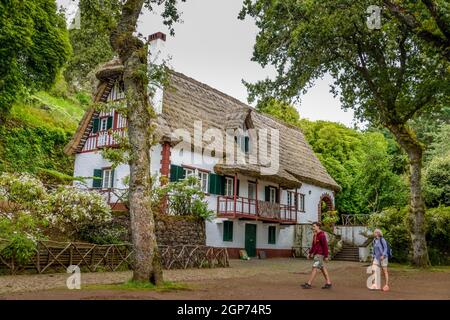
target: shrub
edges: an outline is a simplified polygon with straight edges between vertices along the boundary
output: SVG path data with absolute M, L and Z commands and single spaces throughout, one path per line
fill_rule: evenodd
M 109 205 L 105 201 L 101 194 L 87 190 L 83 190 L 68 186 L 62 186 L 55 190 L 49 197 L 49 206 L 50 210 L 46 216 L 51 225 L 71 237 L 76 233 L 80 231 L 83 226 L 89 224 L 100 224 L 111 221 L 112 217 Z
M 85 241 L 90 243 L 101 244 L 120 244 L 129 241 L 129 230 L 125 227 L 119 224 L 115 223 L 106 223 L 101 225 L 91 224 L 83 226 L 80 231 L 79 236 L 80 240 Z
M 51 230 L 56 229 L 70 239 L 82 227 L 88 224 L 100 224 L 111 220 L 110 208 L 99 193 L 76 189 L 72 187 L 60 187 L 55 190 L 50 191 L 46 189 L 42 182 L 29 174 L 3 173 L 0 177 L 0 238 L 5 240 L 0 248 L 0 252 L 3 256 L 16 259 L 20 263 L 25 263 L 34 253 L 37 241 L 45 238 L 45 234 Z
M 199 180 L 195 177 L 189 177 L 177 182 L 172 182 L 160 187 L 153 187 L 152 204 L 157 204 L 162 203 L 162 201 L 167 200 L 169 213 L 176 215 L 190 215 L 201 218 L 201 219 L 210 220 L 214 213 L 208 209 L 208 204 L 205 200 L 205 193 L 201 190 Z
M 383 232 L 384 237 L 388 240 L 391 245 L 393 252 L 393 260 L 400 262 L 407 262 L 411 254 L 411 240 L 407 225 L 408 207 L 399 209 L 395 208 L 390 208 L 378 214 L 372 214 L 368 224 L 371 229 L 380 228 Z M 449 242 L 450 244 L 450 207 L 438 207 L 440 208 L 428 209 L 426 212 L 425 217 L 427 229 L 426 234 L 427 243 L 429 254 L 430 262 L 435 265 L 446 264 L 450 263 L 449 257 L 450 253 Z
M 426 203 L 428 207 L 437 207 L 441 205 L 446 206 L 450 206 L 450 153 L 446 157 L 439 157 L 435 158 L 429 163 L 424 171 L 424 196 Z

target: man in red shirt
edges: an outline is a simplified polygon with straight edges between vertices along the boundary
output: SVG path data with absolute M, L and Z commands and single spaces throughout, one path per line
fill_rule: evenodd
M 313 263 L 312 272 L 309 281 L 301 285 L 304 289 L 308 289 L 312 288 L 312 283 L 317 275 L 317 271 L 320 270 L 325 277 L 326 283 L 321 289 L 330 289 L 332 286 L 330 278 L 327 270 L 324 264 L 324 259 L 328 262 L 328 246 L 327 239 L 325 233 L 321 229 L 321 224 L 318 222 L 314 222 L 312 226 L 314 234 L 311 248 L 309 252 L 308 259 L 313 258 Z

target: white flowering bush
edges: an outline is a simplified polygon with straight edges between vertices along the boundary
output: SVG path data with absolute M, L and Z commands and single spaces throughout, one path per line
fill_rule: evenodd
M 44 217 L 49 221 L 50 225 L 71 236 L 77 232 L 79 232 L 84 225 L 101 224 L 111 221 L 112 217 L 110 208 L 101 194 L 91 191 L 79 189 L 67 186 L 63 186 L 51 193 L 49 199 L 49 206 L 50 210 Z
M 110 207 L 99 193 L 66 186 L 52 190 L 48 190 L 41 181 L 29 174 L 23 173 L 1 173 L 0 178 L 0 238 L 7 241 L 0 241 L 0 255 L 9 258 L 13 258 L 20 263 L 25 262 L 34 255 L 37 241 L 45 239 L 50 230 L 56 230 L 71 240 L 80 229 L 87 224 L 92 225 L 105 223 L 111 220 Z

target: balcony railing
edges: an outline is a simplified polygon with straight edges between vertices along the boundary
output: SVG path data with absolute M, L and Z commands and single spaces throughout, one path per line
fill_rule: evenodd
M 340 225 L 345 226 L 366 226 L 371 215 L 367 214 L 342 214 L 340 218 Z
M 118 144 L 117 137 L 124 137 L 126 133 L 123 127 L 119 129 L 99 132 L 93 135 L 89 136 L 85 143 L 82 151 L 90 151 L 95 150 L 99 148 L 117 146 Z
M 296 207 L 283 204 L 274 203 L 243 197 L 237 197 L 235 202 L 234 197 L 222 196 L 217 197 L 217 213 L 219 217 L 247 218 L 248 219 L 282 223 L 293 224 L 297 223 L 297 212 Z

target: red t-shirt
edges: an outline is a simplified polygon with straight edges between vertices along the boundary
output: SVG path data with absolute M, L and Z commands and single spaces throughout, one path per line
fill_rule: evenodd
M 320 230 L 320 232 L 314 235 L 313 239 L 312 246 L 309 253 L 312 255 L 317 255 L 315 254 L 323 255 L 325 258 L 328 257 L 329 252 L 328 251 L 328 246 L 326 236 L 324 232 Z

